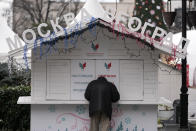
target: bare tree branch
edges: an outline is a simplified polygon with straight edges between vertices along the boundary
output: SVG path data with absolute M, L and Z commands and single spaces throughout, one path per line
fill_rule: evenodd
M 68 7 L 71 6 L 71 11 L 76 15 L 80 7 L 80 3 L 79 0 L 70 0 L 70 2 L 59 2 L 48 0 L 14 0 L 13 6 L 14 12 L 13 10 L 14 19 L 14 23 L 13 23 L 15 30 L 16 28 L 19 30 L 16 30 L 18 34 L 22 34 L 20 33 L 24 31 L 18 29 L 23 29 L 37 26 L 38 25 L 41 23 L 48 23 L 50 18 L 49 17 L 51 13 L 54 17 L 60 17 L 60 19 L 59 23 L 61 23 L 63 22 L 63 18 L 62 16 L 66 13 L 68 13 L 69 9 Z M 17 24 L 18 28 L 16 26 Z
M 64 3 L 63 3 L 60 10 L 57 14 L 58 17 L 61 17 L 66 8 L 69 4 L 68 2 Z M 71 1 L 72 1 L 73 0 L 71 0 Z
M 21 15 L 19 18 L 14 19 L 13 30 L 16 31 L 19 24 L 23 23 L 27 20 L 24 18 L 23 19 Z
M 71 10 L 74 14 L 76 16 L 78 12 L 78 11 L 80 8 L 80 2 L 81 1 L 77 0 L 74 2 L 74 7 L 75 5 L 74 9 Z
M 46 14 L 44 22 L 47 22 L 50 11 L 51 5 L 51 1 L 49 0 L 48 0 L 47 4 L 48 2 L 47 7 Z
M 43 0 L 39 0 L 40 2 L 39 4 L 38 0 L 36 0 L 36 4 L 38 17 L 38 23 L 41 23 L 42 19 L 43 21 L 42 10 L 42 4 Z
M 24 10 L 25 11 L 29 14 L 31 18 L 30 18 L 33 23 L 36 23 L 35 18 L 35 16 L 33 10 L 31 10 L 30 3 L 28 3 L 24 0 L 21 0 L 21 2 L 13 2 L 16 4 L 14 6 L 17 8 L 21 9 L 19 10 Z

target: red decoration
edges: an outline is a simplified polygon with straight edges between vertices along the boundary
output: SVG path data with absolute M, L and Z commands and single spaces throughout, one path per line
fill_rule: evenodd
M 109 70 L 110 69 L 112 65 L 111 64 L 110 62 L 108 65 Z
M 86 61 L 83 65 L 83 68 L 87 67 L 86 66 Z
M 99 48 L 99 44 L 96 44 L 95 48 L 98 49 Z

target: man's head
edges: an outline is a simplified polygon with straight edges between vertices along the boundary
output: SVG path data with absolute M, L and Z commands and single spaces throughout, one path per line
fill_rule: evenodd
M 102 76 L 101 76 L 97 78 L 97 80 L 106 81 L 108 80 L 104 77 Z

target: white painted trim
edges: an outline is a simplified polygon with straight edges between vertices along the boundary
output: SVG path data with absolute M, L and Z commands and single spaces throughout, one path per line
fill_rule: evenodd
M 84 100 L 86 101 L 72 101 L 74 100 L 70 101 L 69 100 L 67 101 L 53 101 L 55 100 L 51 101 L 53 100 L 49 101 L 32 101 L 31 96 L 22 96 L 24 97 L 19 97 L 18 102 L 17 100 L 17 104 L 65 104 L 69 105 L 78 104 L 89 104 L 88 101 Z M 161 104 L 165 103 L 160 101 L 160 100 L 145 100 L 141 101 L 120 101 L 114 104 L 130 105 L 155 105 Z

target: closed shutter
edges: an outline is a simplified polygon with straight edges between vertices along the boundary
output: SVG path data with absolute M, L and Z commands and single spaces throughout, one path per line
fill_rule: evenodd
M 31 90 L 32 100 L 43 100 L 45 99 L 46 87 L 46 61 L 42 60 L 35 60 L 37 61 L 33 61 L 32 64 L 32 71 L 31 76 L 32 74 L 31 86 L 32 86 Z
M 47 99 L 62 100 L 69 100 L 70 98 L 70 60 L 51 60 L 47 62 Z
M 120 60 L 120 90 L 121 100 L 142 100 L 143 98 L 143 61 L 135 60 Z

